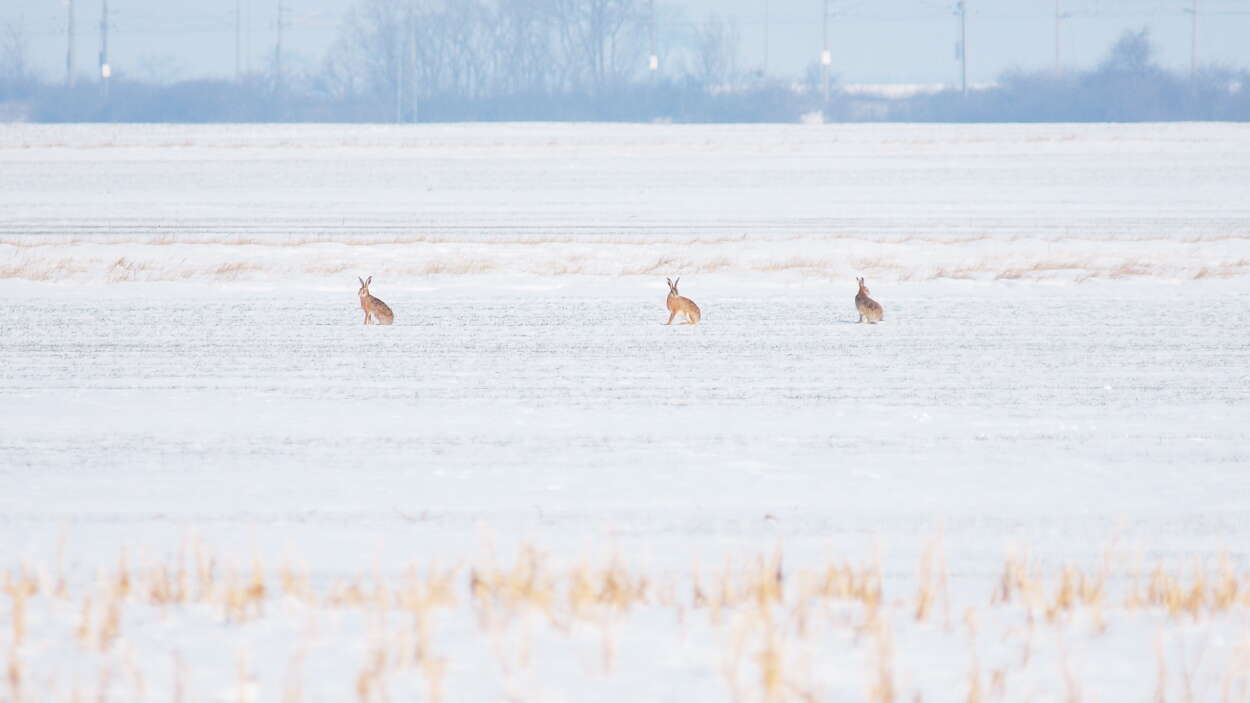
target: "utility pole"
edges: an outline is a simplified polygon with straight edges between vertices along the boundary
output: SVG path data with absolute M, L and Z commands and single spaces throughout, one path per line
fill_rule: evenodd
M 244 53 L 243 58 L 244 72 L 249 75 L 252 73 L 251 66 L 252 28 L 251 15 L 252 0 L 244 0 L 245 5 L 244 28 Z
M 1060 4 L 1061 0 L 1055 0 L 1055 27 L 1054 36 L 1055 72 L 1056 77 L 1062 75 L 1061 52 L 1061 24 L 1063 16 L 1061 12 Z
M 770 27 L 770 13 L 769 0 L 763 0 L 763 25 L 764 37 L 762 74 L 766 77 L 768 72 L 769 64 L 769 45 L 770 37 L 769 33 Z
M 67 22 L 67 42 L 66 65 L 66 83 L 67 87 L 73 87 L 74 83 L 75 59 L 74 61 L 75 37 L 75 0 L 67 0 L 68 13 Z
M 102 10 L 100 24 L 101 41 L 99 55 L 99 73 L 101 81 L 102 92 L 107 98 L 109 90 L 109 80 L 111 76 L 111 68 L 108 61 L 108 39 L 109 21 L 108 0 L 102 0 Z
M 966 7 L 965 0 L 958 0 L 957 5 L 957 11 L 960 21 L 960 38 L 958 46 L 957 55 L 961 63 L 961 92 L 965 97 L 967 94 L 967 59 L 966 36 Z
M 282 87 L 283 81 L 282 56 L 283 52 L 284 10 L 283 0 L 278 0 L 277 7 L 277 32 L 275 50 L 275 88 L 280 91 Z
M 241 9 L 241 4 L 242 0 L 236 0 L 235 3 L 235 66 L 235 78 L 236 82 L 240 79 L 241 73 L 241 28 L 242 24 Z
M 410 56 L 413 68 L 412 91 L 412 109 L 411 122 L 419 122 L 420 114 L 420 91 L 417 55 L 417 38 L 416 34 L 417 22 L 417 14 L 415 8 L 415 0 L 410 0 L 408 12 L 408 31 L 411 38 L 410 45 Z
M 657 33 L 657 20 L 654 0 L 649 0 L 649 31 L 650 53 L 648 61 L 648 66 L 650 74 L 653 78 L 657 75 L 659 66 L 656 35 Z
M 408 32 L 406 24 L 402 23 L 396 28 L 397 36 L 395 56 L 396 60 L 395 124 L 402 123 L 403 88 L 405 77 L 405 66 L 407 59 Z
M 411 63 L 412 70 L 410 79 L 411 111 L 409 122 L 419 122 L 419 78 L 417 54 L 418 45 L 416 32 L 417 22 L 417 14 L 415 6 L 415 0 L 409 0 L 407 12 L 407 35 L 409 39 L 408 51 L 406 57 Z
M 252 29 L 251 18 L 251 0 L 242 0 L 242 31 L 242 72 L 248 75 L 252 75 L 251 66 L 252 53 L 251 48 L 256 45 L 251 40 Z
M 1191 17 L 1191 54 L 1190 75 L 1191 81 L 1196 77 L 1197 69 L 1197 58 L 1198 52 L 1197 48 L 1198 36 L 1198 0 L 1192 0 Z
M 831 62 L 831 54 L 828 37 L 829 0 L 823 0 L 822 23 L 822 50 L 820 59 L 821 65 L 822 93 L 824 102 L 828 104 L 830 89 L 829 85 Z

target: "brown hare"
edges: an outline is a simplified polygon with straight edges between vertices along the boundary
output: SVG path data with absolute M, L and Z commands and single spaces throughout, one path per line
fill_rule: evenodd
M 681 313 L 686 317 L 686 322 L 681 324 L 693 325 L 699 323 L 701 316 L 701 312 L 698 306 L 690 299 L 679 295 L 677 285 L 680 280 L 680 276 L 676 281 L 670 279 L 666 279 L 670 290 L 666 302 L 670 315 L 666 325 L 670 325 L 677 314 Z
M 392 310 L 382 301 L 370 294 L 368 287 L 372 280 L 372 275 L 367 280 L 358 278 L 361 285 L 358 293 L 364 314 L 364 324 L 370 324 L 371 317 L 375 324 L 388 325 L 393 324 L 394 316 Z
M 875 324 L 883 319 L 883 307 L 869 296 L 869 290 L 866 285 L 863 278 L 859 277 L 857 280 L 859 287 L 858 293 L 855 297 L 855 302 L 856 308 L 860 316 L 858 322 L 862 323 L 866 321 L 872 324 Z

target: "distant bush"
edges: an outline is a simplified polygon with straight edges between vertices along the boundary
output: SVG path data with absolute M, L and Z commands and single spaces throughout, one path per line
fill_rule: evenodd
M 559 121 L 796 122 L 803 118 L 832 121 L 1001 122 L 1099 122 L 1196 120 L 1250 121 L 1250 71 L 1207 66 L 1192 76 L 1160 68 L 1147 30 L 1124 32 L 1096 67 L 1057 74 L 1050 71 L 1011 71 L 1003 74 L 993 87 L 962 92 L 950 89 L 900 99 L 841 93 L 833 80 L 827 101 L 819 66 L 809 66 L 805 80 L 797 84 L 758 74 L 732 74 L 719 63 L 700 73 L 678 71 L 672 76 L 607 73 L 590 82 L 529 80 L 502 81 L 490 89 L 440 83 L 408 96 L 375 76 L 373 83 L 353 78 L 346 59 L 327 60 L 320 74 L 284 77 L 283 82 L 264 75 L 246 76 L 238 80 L 200 79 L 162 85 L 116 76 L 106 92 L 98 82 L 82 82 L 72 87 L 47 85 L 26 69 L 0 74 L 0 119 L 52 122 L 391 122 L 397 120 L 429 122 L 484 121 Z M 729 55 L 723 46 L 707 56 Z
M 1102 63 L 1090 70 L 1065 73 L 1012 71 L 1003 75 L 994 88 L 970 92 L 966 97 L 952 90 L 912 98 L 893 107 L 888 118 L 919 121 L 962 122 L 1104 122 L 1205 120 L 1250 121 L 1250 72 L 1208 67 L 1191 78 L 1165 70 L 1155 63 L 1155 49 L 1146 30 L 1126 32 L 1115 42 Z

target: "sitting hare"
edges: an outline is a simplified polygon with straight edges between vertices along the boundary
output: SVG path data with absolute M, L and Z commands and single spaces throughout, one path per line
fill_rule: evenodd
M 855 298 L 855 302 L 856 308 L 860 316 L 858 322 L 862 323 L 866 321 L 873 324 L 877 323 L 883 319 L 883 310 L 881 305 L 869 297 L 869 290 L 866 286 L 863 277 L 857 278 L 859 290 Z
M 392 324 L 394 317 L 392 310 L 382 301 L 370 294 L 368 287 L 372 280 L 372 275 L 367 280 L 358 278 L 361 285 L 358 293 L 364 314 L 364 324 L 369 324 L 372 317 L 375 324 L 386 325 Z
M 699 307 L 690 299 L 679 295 L 677 285 L 680 280 L 679 276 L 676 281 L 666 279 L 670 290 L 666 300 L 667 307 L 670 312 L 670 316 L 666 325 L 670 325 L 677 314 L 682 313 L 687 321 L 682 324 L 694 325 L 700 321 L 701 313 Z

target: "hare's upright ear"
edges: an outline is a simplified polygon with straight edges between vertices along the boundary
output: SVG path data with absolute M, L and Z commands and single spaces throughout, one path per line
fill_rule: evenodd
M 674 288 L 675 290 L 680 281 L 680 277 L 678 277 L 673 283 Z
M 666 282 L 671 291 L 674 286 L 674 284 L 671 278 L 666 278 Z
M 363 287 L 367 285 L 363 278 L 362 278 L 358 276 L 358 280 L 360 283 L 361 287 Z
M 364 285 L 368 285 L 371 284 L 372 279 L 372 275 L 365 280 Z

